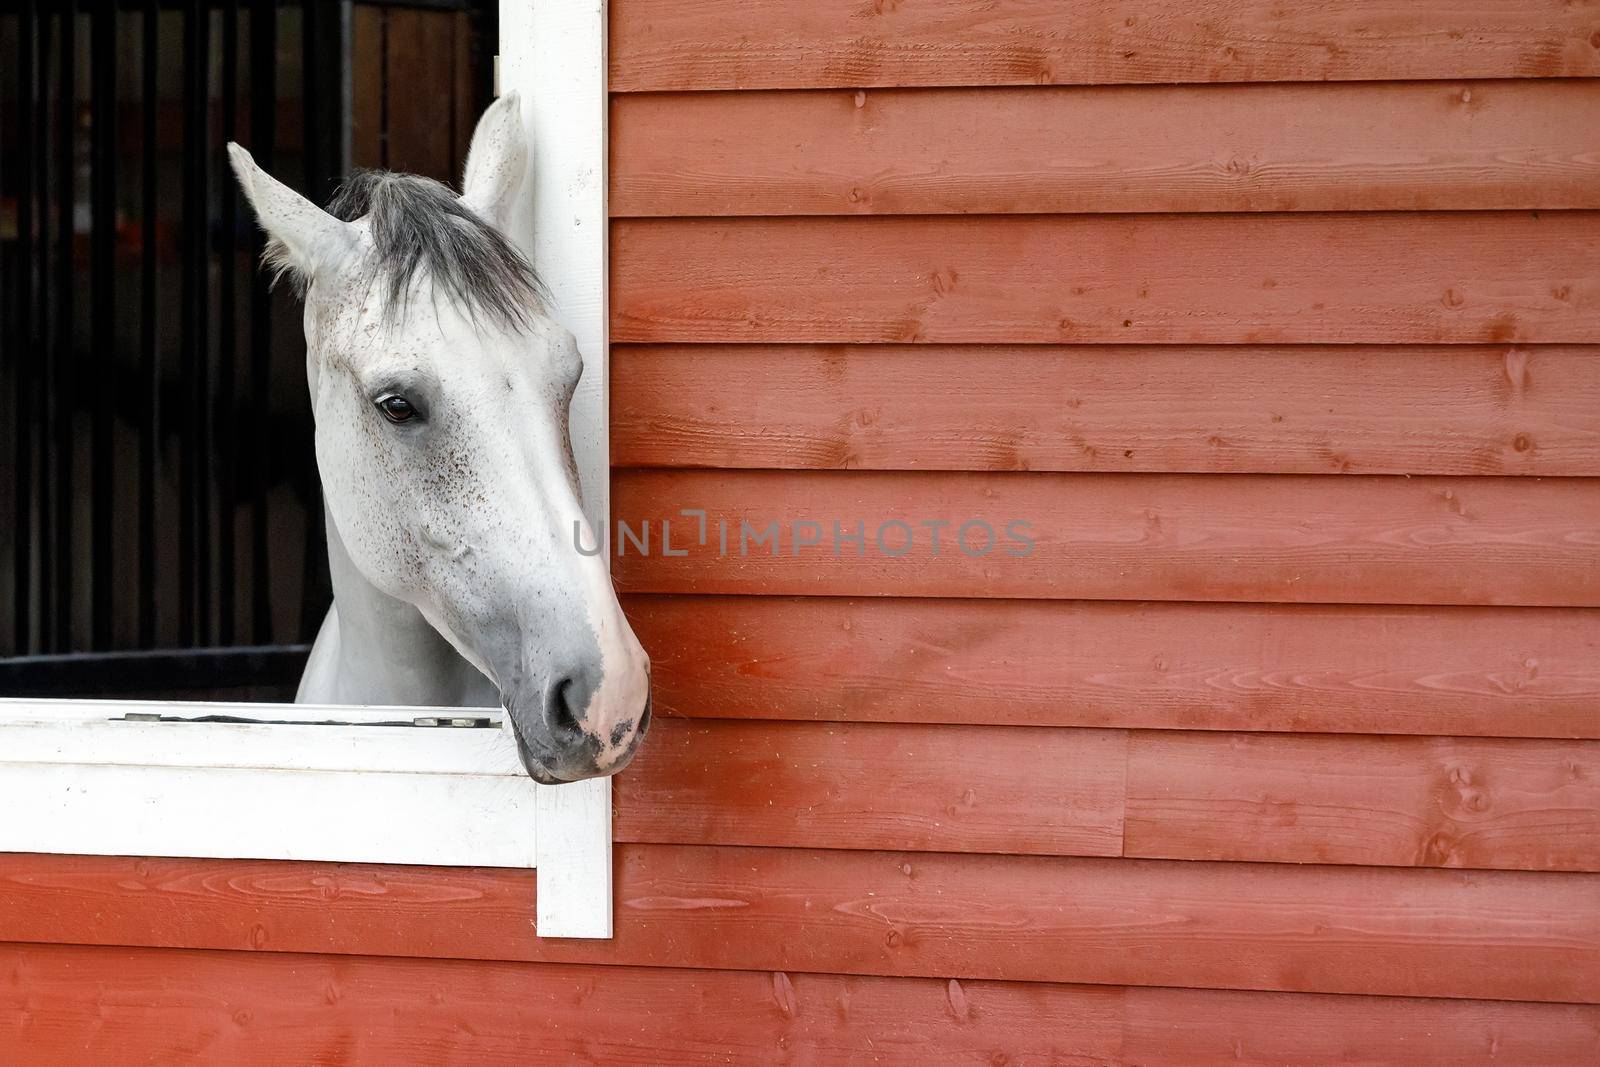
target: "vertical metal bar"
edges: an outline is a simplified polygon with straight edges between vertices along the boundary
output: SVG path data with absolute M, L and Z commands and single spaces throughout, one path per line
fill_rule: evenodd
M 37 133 L 34 184 L 38 204 L 34 307 L 37 311 L 36 342 L 34 357 L 35 385 L 34 406 L 38 441 L 36 519 L 35 533 L 38 559 L 36 571 L 36 652 L 47 652 L 52 648 L 54 629 L 54 543 L 52 539 L 53 501 L 50 449 L 53 439 L 51 406 L 53 398 L 54 338 L 53 304 L 51 300 L 53 245 L 50 237 L 51 213 L 51 164 L 53 153 L 50 118 L 53 95 L 49 82 L 55 23 L 45 12 L 38 21 L 39 38 L 37 53 L 34 129 Z
M 11 412 L 20 412 L 20 357 L 25 344 L 16 332 L 19 325 L 15 305 L 19 301 L 17 272 L 9 267 L 7 249 L 0 234 L 0 384 L 0 403 Z M 19 116 L 13 121 L 9 109 L 0 101 L 0 202 L 9 184 L 7 180 L 20 146 L 12 146 L 4 132 L 20 128 L 24 120 Z M 5 511 L 0 513 L 0 526 L 9 526 L 12 563 L 15 567 L 22 524 L 18 521 L 20 500 L 15 491 L 16 478 L 13 474 L 13 488 L 4 503 Z M 17 33 L 15 54 L 0 46 L 0 72 L 18 71 L 20 67 L 20 54 L 25 46 L 22 36 L 23 20 L 19 6 L 15 27 Z M 11 617 L 0 623 L 0 657 L 14 656 L 18 641 Z M 0 471 L 16 469 L 17 437 L 12 435 L 4 442 L 8 452 L 0 456 Z M 1 99 L 15 99 L 20 107 L 23 96 L 18 91 L 15 96 Z M 12 601 L 19 599 L 13 584 Z M 15 88 L 21 89 L 20 78 Z
M 183 89 L 182 226 L 180 310 L 179 382 L 192 381 L 196 354 L 191 306 L 195 300 L 194 247 L 200 227 L 195 216 L 195 185 L 192 161 L 196 122 L 193 113 L 195 99 L 194 72 L 200 63 L 195 26 L 203 9 L 198 0 L 189 0 L 183 11 Z M 193 412 L 188 395 L 178 398 L 180 413 L 178 429 L 179 567 L 179 643 L 186 648 L 196 644 L 194 557 L 194 451 Z
M 353 17 L 349 0 L 328 0 L 303 4 L 303 57 L 305 124 L 307 135 L 308 195 L 319 204 L 326 201 L 349 165 L 350 139 L 347 119 L 351 106 L 350 59 L 346 45 L 352 33 Z
M 54 649 L 67 652 L 72 642 L 74 463 L 74 421 L 77 385 L 74 283 L 75 252 L 74 247 L 77 110 L 76 87 L 76 3 L 70 0 L 62 6 L 60 34 L 58 104 L 57 237 L 58 241 L 56 289 L 57 313 L 53 457 L 55 492 L 55 519 L 52 537 L 56 546 Z
M 115 471 L 112 445 L 114 384 L 118 376 L 115 275 L 117 78 L 117 4 L 103 1 L 91 15 L 91 74 L 92 186 L 91 289 L 95 310 L 92 320 L 92 358 L 98 364 L 94 372 L 94 415 L 91 431 L 91 636 L 94 649 L 109 650 L 112 640 L 112 558 L 111 525 Z
M 380 158 L 379 167 L 387 169 L 392 167 L 389 150 L 390 115 L 389 111 L 390 89 L 390 48 L 389 44 L 390 14 L 388 7 L 381 9 L 380 38 L 380 88 L 379 92 L 380 108 L 379 122 L 380 138 Z
M 333 122 L 335 142 L 331 172 L 336 181 L 343 181 L 351 169 L 353 152 L 353 71 L 354 7 L 353 0 L 338 0 L 335 20 L 336 34 L 325 51 L 336 67 L 337 108 Z
M 316 201 L 325 202 L 348 163 L 348 143 L 349 79 L 346 46 L 351 20 L 346 1 L 304 4 L 302 17 L 303 91 L 307 186 Z M 330 597 L 324 522 L 318 473 L 312 464 L 310 481 L 317 491 L 307 507 L 299 640 L 315 634 Z
M 18 326 L 15 304 L 19 298 L 14 294 L 18 284 L 15 271 L 9 268 L 8 256 L 15 250 L 5 247 L 4 234 L 0 231 L 0 402 L 8 411 L 19 412 L 19 360 L 16 354 L 24 346 L 15 332 Z M 5 102 L 11 98 L 0 93 L 0 204 L 9 185 L 7 180 L 17 151 L 4 133 L 21 126 L 23 119 L 12 120 Z M 19 521 L 14 474 L 12 487 L 0 511 L 0 526 L 9 525 L 12 566 L 16 566 Z M 20 67 L 22 17 L 19 5 L 16 24 L 16 54 L 11 53 L 0 41 L 0 76 L 16 72 Z M 15 654 L 16 636 L 12 625 L 15 619 L 7 618 L 0 625 L 0 658 Z M 0 454 L 0 471 L 15 470 L 17 443 L 14 435 L 8 437 Z M 14 584 L 11 600 L 17 599 Z M 20 105 L 21 93 L 14 96 Z
M 0 246 L 0 341 L 0 372 L 4 372 L 7 388 L 1 400 L 11 412 L 23 412 L 24 374 L 28 345 L 19 313 L 24 300 L 22 275 L 26 269 L 26 260 L 17 261 L 15 270 L 10 268 L 5 247 Z M 25 600 L 25 587 L 18 582 L 22 575 L 18 562 L 24 554 L 26 501 L 15 472 L 23 448 L 21 418 L 14 418 L 9 441 L 12 482 L 7 503 L 11 528 L 12 607 L 5 625 L 10 627 L 10 642 L 0 640 L 0 657 L 19 654 L 26 640 L 17 626 L 21 615 L 17 606 Z M 0 51 L 0 71 L 14 77 L 14 97 L 18 111 L 15 120 L 0 106 L 0 128 L 17 130 L 17 142 L 12 152 L 4 152 L 4 136 L 0 134 L 0 197 L 7 186 L 6 177 L 20 159 L 26 169 L 23 129 L 28 121 L 23 55 L 30 46 L 31 20 L 27 2 L 18 5 L 15 56 Z M 19 224 L 26 181 L 16 182 Z M 15 236 L 18 251 L 24 240 L 20 232 Z M 0 470 L 8 469 L 0 460 Z
M 33 222 L 35 164 L 40 151 L 33 114 L 39 92 L 35 73 L 36 25 L 35 0 L 28 0 L 22 7 L 19 23 L 18 101 L 19 153 L 17 301 L 16 316 L 18 345 L 14 357 L 17 365 L 16 412 L 38 412 L 33 395 L 38 346 L 33 314 L 36 286 Z M 36 418 L 28 414 L 14 418 L 17 457 L 14 484 L 16 519 L 14 559 L 14 597 L 15 655 L 25 655 L 36 650 L 32 637 L 33 572 L 32 553 L 34 535 L 33 500 L 33 437 Z
M 324 170 L 322 164 L 324 106 L 323 75 L 318 48 L 318 36 L 323 24 L 313 0 L 305 0 L 301 6 L 302 127 L 304 131 L 303 154 L 307 197 L 319 205 L 326 201 L 322 185 Z
M 325 154 L 324 109 L 327 103 L 325 72 L 319 47 L 321 34 L 326 24 L 313 0 L 302 3 L 301 32 L 302 56 L 302 118 L 304 133 L 304 161 L 307 195 L 316 203 L 321 204 L 327 201 Z M 325 553 L 324 532 L 319 476 L 313 463 L 309 479 L 314 491 L 309 497 L 305 514 L 303 568 L 301 576 L 300 618 L 296 640 L 303 640 L 307 634 L 314 633 L 317 625 L 312 604 Z
M 15 306 L 20 297 L 15 294 L 18 284 L 16 272 L 10 268 L 9 255 L 15 250 L 5 247 L 4 234 L 0 231 L 0 404 L 13 413 L 20 411 L 20 360 L 16 354 L 24 348 L 21 338 L 15 333 L 18 323 Z M 7 103 L 11 98 L 0 93 L 0 204 L 9 185 L 7 181 L 17 150 L 5 134 L 22 126 L 23 119 L 12 120 Z M 0 511 L 0 527 L 9 526 L 12 565 L 14 569 L 21 525 L 18 521 L 19 504 L 12 475 L 13 486 Z M 11 53 L 0 40 L 0 74 L 11 74 L 20 68 L 22 18 L 19 5 L 16 24 L 16 53 Z M 11 617 L 0 623 L 0 658 L 15 654 L 17 641 Z M 0 452 L 0 472 L 15 469 L 17 441 L 13 434 L 5 442 L 5 451 Z M 14 98 L 20 103 L 23 97 L 19 91 Z M 13 584 L 12 601 L 18 599 Z
M 212 503 L 215 474 L 212 427 L 209 416 L 215 401 L 212 384 L 211 303 L 212 216 L 210 198 L 210 174 L 213 160 L 210 133 L 211 111 L 210 82 L 211 30 L 211 0 L 200 0 L 195 25 L 198 62 L 194 86 L 197 91 L 192 162 L 195 184 L 196 233 L 192 315 L 195 327 L 194 404 L 196 487 L 195 517 L 198 524 L 194 540 L 196 558 L 197 644 L 208 645 L 215 641 L 212 590 L 212 533 L 216 526 Z
M 208 593 L 205 527 L 207 516 L 205 484 L 209 475 L 203 418 L 208 392 L 206 371 L 208 310 L 206 286 L 209 216 L 206 200 L 208 85 L 209 8 L 205 0 L 189 0 L 185 12 L 184 41 L 184 231 L 181 376 L 190 387 L 184 401 L 180 454 L 180 641 L 187 647 L 205 642 Z
M 237 315 L 237 248 L 238 210 L 235 182 L 226 173 L 220 178 L 221 226 L 218 383 L 211 416 L 217 446 L 218 494 L 217 552 L 219 565 L 217 642 L 226 645 L 234 641 L 235 575 L 236 449 L 232 443 L 237 432 L 235 382 Z M 231 140 L 237 138 L 238 38 L 238 0 L 226 0 L 222 17 L 222 60 L 221 87 L 224 139 Z
M 277 6 L 274 0 L 252 0 L 250 11 L 250 149 L 261 166 L 270 171 L 275 168 L 277 73 Z M 251 641 L 256 644 L 271 643 L 272 630 L 268 512 L 269 454 L 256 434 L 247 438 L 247 459 L 251 489 Z M 249 392 L 253 404 L 263 405 L 270 396 L 272 331 L 269 280 L 259 268 L 251 273 L 250 306 L 250 357 Z M 253 259 L 259 260 L 262 238 L 254 227 Z
M 139 425 L 138 508 L 138 646 L 148 648 L 156 643 L 156 602 L 158 594 L 156 570 L 157 459 L 162 408 L 161 368 L 157 349 L 159 280 L 157 250 L 159 227 L 157 193 L 159 13 L 158 0 L 145 0 L 142 16 L 141 153 L 141 244 L 140 381 L 145 389 Z
M 0 401 L 12 414 L 25 410 L 21 402 L 24 365 L 28 344 L 21 332 L 17 306 L 21 301 L 21 263 L 12 264 L 18 242 L 15 233 L 9 248 L 0 233 L 0 384 Z M 23 3 L 16 5 L 15 21 L 9 26 L 14 32 L 15 51 L 0 46 L 0 76 L 14 74 L 13 93 L 0 99 L 0 202 L 6 191 L 15 187 L 18 206 L 23 183 L 11 180 L 19 160 L 25 160 L 21 148 L 21 127 L 28 121 L 22 110 L 26 99 L 20 74 L 22 53 L 28 46 Z M 0 521 L 10 538 L 12 579 L 25 533 L 23 498 L 17 491 L 16 469 L 20 442 L 15 429 L 6 435 L 0 457 L 0 472 L 12 471 L 12 488 L 0 506 Z M 0 657 L 15 655 L 22 642 L 13 609 L 0 623 Z M 10 600 L 14 605 L 22 598 L 13 581 Z M 5 135 L 16 130 L 16 141 Z M 13 414 L 13 422 L 22 421 Z
M 452 104 L 449 113 L 448 154 L 449 164 L 454 169 L 457 182 L 460 178 L 462 165 L 457 153 L 460 132 L 458 128 L 459 105 L 454 101 L 455 94 L 459 92 L 461 82 L 459 64 L 462 52 L 457 38 L 466 31 L 469 15 L 463 12 L 454 12 L 450 18 L 451 38 L 449 84 L 451 88 Z

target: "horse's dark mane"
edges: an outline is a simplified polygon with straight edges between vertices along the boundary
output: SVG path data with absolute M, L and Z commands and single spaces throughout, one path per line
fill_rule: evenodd
M 435 295 L 451 299 L 474 313 L 481 312 L 508 329 L 526 327 L 530 314 L 543 305 L 545 290 L 530 264 L 498 230 L 463 204 L 449 187 L 426 177 L 380 170 L 359 170 L 339 188 L 327 210 L 347 223 L 367 216 L 374 245 L 372 261 L 384 288 L 386 317 L 397 315 L 418 275 L 426 275 L 433 283 Z

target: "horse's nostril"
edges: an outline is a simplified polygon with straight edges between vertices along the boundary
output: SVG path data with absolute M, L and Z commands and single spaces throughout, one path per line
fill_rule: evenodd
M 546 709 L 546 721 L 552 732 L 557 737 L 574 735 L 581 732 L 580 717 L 587 699 L 575 679 L 567 678 L 558 682 L 551 688 Z

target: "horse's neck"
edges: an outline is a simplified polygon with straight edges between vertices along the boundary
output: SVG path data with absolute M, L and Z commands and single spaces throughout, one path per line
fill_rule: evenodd
M 432 706 L 495 706 L 499 701 L 495 686 L 468 662 L 425 620 L 417 609 L 378 590 L 354 566 L 331 519 L 326 524 L 329 561 L 335 602 L 318 636 L 296 697 L 302 703 L 421 705 Z

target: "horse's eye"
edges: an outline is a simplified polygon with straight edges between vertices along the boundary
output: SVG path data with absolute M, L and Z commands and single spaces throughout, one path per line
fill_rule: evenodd
M 389 421 L 396 424 L 407 422 L 416 417 L 417 411 L 406 398 L 396 395 L 390 395 L 380 399 L 377 404 L 378 408 Z

